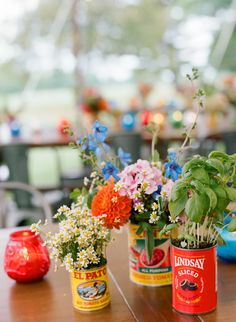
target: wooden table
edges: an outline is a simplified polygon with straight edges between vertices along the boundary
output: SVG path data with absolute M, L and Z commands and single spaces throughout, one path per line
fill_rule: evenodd
M 236 264 L 228 264 L 218 261 L 218 306 L 216 311 L 210 314 L 192 317 L 178 313 L 172 309 L 172 303 L 171 286 L 159 287 L 153 288 L 136 285 L 129 281 L 128 260 L 128 246 L 126 229 L 120 234 L 115 235 L 116 240 L 112 245 L 108 247 L 108 257 L 110 269 L 115 281 L 119 288 L 121 293 L 130 309 L 137 321 L 160 322 L 164 321 L 168 322 L 172 321 L 185 322 L 191 321 L 224 322 L 231 322 L 236 321 Z
M 116 241 L 110 244 L 107 251 L 109 268 L 110 272 L 109 285 L 112 300 L 110 306 L 99 311 L 90 313 L 81 313 L 73 309 L 71 297 L 69 276 L 67 272 L 63 270 L 57 272 L 53 272 L 52 267 L 48 275 L 42 281 L 30 284 L 18 284 L 6 276 L 3 270 L 3 256 L 5 247 L 10 231 L 9 229 L 0 230 L 0 258 L 1 263 L 0 270 L 1 277 L 0 288 L 1 299 L 0 304 L 0 322 L 70 322 L 77 321 L 82 322 L 86 321 L 109 322 L 130 322 L 128 321 L 169 322 L 173 321 L 180 322 L 200 321 L 213 322 L 232 322 L 236 320 L 236 265 L 232 264 L 218 263 L 218 306 L 216 311 L 210 314 L 192 317 L 175 312 L 172 308 L 171 301 L 171 286 L 153 288 L 140 286 L 136 285 L 129 281 L 127 236 L 126 229 L 123 229 L 121 233 L 115 233 Z
M 63 268 L 55 273 L 52 266 L 50 271 L 45 278 L 41 281 L 29 284 L 19 284 L 9 278 L 3 270 L 3 259 L 5 247 L 10 233 L 13 229 L 2 229 L 0 232 L 0 290 L 1 297 L 0 304 L 0 322 L 72 322 L 76 321 L 83 322 L 87 322 L 91 321 L 98 322 L 128 322 L 135 321 L 130 311 L 111 276 L 109 279 L 109 287 L 112 300 L 111 304 L 107 307 L 97 312 L 85 313 L 81 313 L 73 308 L 71 295 L 69 275 Z

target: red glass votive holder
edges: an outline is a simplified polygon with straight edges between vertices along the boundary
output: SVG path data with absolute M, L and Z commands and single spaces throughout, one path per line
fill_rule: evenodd
M 17 231 L 10 234 L 10 238 L 7 245 L 5 253 L 4 264 L 4 268 L 9 277 L 19 282 L 30 282 L 35 281 L 40 279 L 48 272 L 50 265 L 50 261 L 49 254 L 47 248 L 43 245 L 43 241 L 40 236 L 29 230 L 20 230 L 22 231 Z

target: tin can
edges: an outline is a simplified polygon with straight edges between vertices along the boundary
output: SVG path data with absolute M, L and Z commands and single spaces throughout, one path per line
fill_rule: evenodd
M 172 277 L 170 255 L 170 242 L 169 238 L 160 238 L 159 234 L 159 230 L 153 228 L 154 240 L 154 244 L 153 255 L 150 261 L 148 261 L 147 253 L 145 245 L 145 232 L 143 232 L 139 235 L 135 234 L 139 226 L 133 224 L 129 224 L 128 236 L 129 250 L 129 273 L 131 281 L 137 284 L 148 286 L 157 286 L 170 285 L 172 281 Z
M 104 308 L 106 306 L 110 303 L 110 296 L 108 286 L 108 280 L 107 267 L 105 264 L 104 266 L 88 270 L 83 270 L 75 271 L 70 274 L 71 282 L 72 293 L 73 303 L 74 308 L 83 311 L 92 311 Z
M 180 312 L 194 315 L 207 313 L 215 310 L 217 303 L 217 273 L 216 250 L 216 246 L 210 248 L 193 250 L 183 249 L 176 247 L 172 245 L 171 250 L 171 255 L 173 275 L 172 300 L 172 304 L 174 309 Z

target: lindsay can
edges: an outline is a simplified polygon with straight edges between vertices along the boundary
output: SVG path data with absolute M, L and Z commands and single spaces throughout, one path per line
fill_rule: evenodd
M 217 271 L 216 250 L 215 246 L 211 248 L 192 250 L 183 249 L 173 246 L 171 248 L 171 254 L 173 275 L 172 300 L 173 308 L 180 312 L 193 315 L 207 313 L 215 310 L 217 303 Z
M 129 224 L 129 273 L 131 281 L 137 284 L 148 286 L 157 286 L 170 285 L 172 281 L 172 277 L 170 257 L 170 242 L 169 238 L 160 238 L 158 229 L 153 229 L 154 240 L 154 244 L 153 253 L 151 260 L 148 260 L 147 252 L 145 245 L 145 232 L 143 232 L 139 235 L 135 234 L 139 226 L 133 224 Z
M 110 296 L 108 288 L 108 282 L 107 265 L 100 267 L 88 270 L 75 271 L 70 274 L 71 280 L 72 295 L 73 301 L 73 306 L 77 309 L 83 311 L 92 311 L 96 310 L 101 309 L 106 306 L 110 303 Z

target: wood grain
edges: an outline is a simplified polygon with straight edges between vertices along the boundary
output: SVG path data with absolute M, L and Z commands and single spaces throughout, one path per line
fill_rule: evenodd
M 122 233 L 115 235 L 116 240 L 113 245 L 108 248 L 109 267 L 119 288 L 121 293 L 135 317 L 137 321 L 144 322 L 144 321 L 151 322 L 171 321 L 186 322 L 190 321 L 225 322 L 231 322 L 236 321 L 236 264 L 227 264 L 222 262 L 218 262 L 218 306 L 216 311 L 207 315 L 195 316 L 190 316 L 178 313 L 172 309 L 171 286 L 155 287 L 154 288 L 136 285 L 129 280 L 128 253 L 128 245 L 126 229 L 123 229 Z
M 136 285 L 129 280 L 128 257 L 128 250 L 127 233 L 125 229 L 120 233 L 115 234 L 116 241 L 109 246 L 107 252 L 109 269 L 111 273 L 109 282 L 112 301 L 110 306 L 99 311 L 88 313 L 81 313 L 73 309 L 72 305 L 70 287 L 69 274 L 62 269 L 54 274 L 52 268 L 48 275 L 43 280 L 36 283 L 28 284 L 19 284 L 7 277 L 3 269 L 3 259 L 5 246 L 10 232 L 9 228 L 0 230 L 0 274 L 1 278 L 0 283 L 0 292 L 1 296 L 0 307 L 0 322 L 72 322 L 76 321 L 85 322 L 91 321 L 98 322 L 128 322 L 133 321 L 146 322 L 186 322 L 195 321 L 218 322 L 232 322 L 236 320 L 236 264 L 227 264 L 222 262 L 218 262 L 218 306 L 216 311 L 209 314 L 198 316 L 190 316 L 181 314 L 172 310 L 171 297 L 171 286 L 157 287 L 152 288 Z
M 72 300 L 71 296 L 69 275 L 63 268 L 55 273 L 52 268 L 46 277 L 42 280 L 38 282 L 26 284 L 19 284 L 9 278 L 3 270 L 3 260 L 5 247 L 10 231 L 9 229 L 0 230 L 0 274 L 1 278 L 0 283 L 0 292 L 1 296 L 0 307 L 0 322 L 72 322 L 76 321 L 85 322 L 91 321 L 98 322 L 108 322 L 112 321 L 121 322 L 130 322 L 135 320 L 124 301 L 112 279 L 113 278 L 109 278 L 109 285 L 112 301 L 109 306 L 101 310 L 89 313 L 82 313 L 76 310 L 72 306 Z

